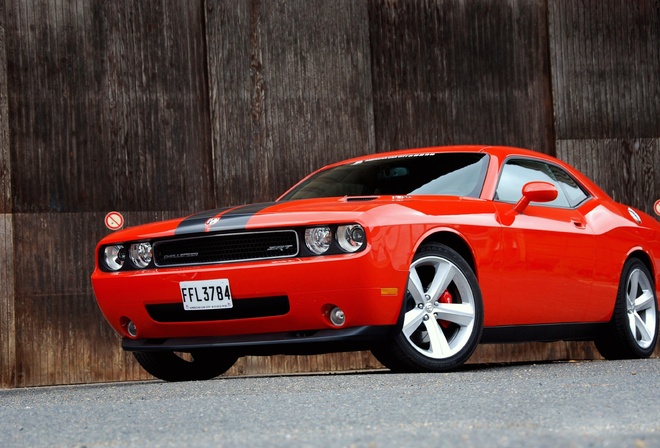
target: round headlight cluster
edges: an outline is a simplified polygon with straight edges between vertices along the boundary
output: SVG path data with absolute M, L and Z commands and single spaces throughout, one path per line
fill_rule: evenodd
M 144 243 L 131 244 L 129 252 L 129 255 L 132 262 L 136 267 L 142 269 L 147 267 L 151 262 L 153 256 L 152 245 L 149 243 L 142 242 Z
M 103 260 L 105 264 L 110 270 L 115 271 L 120 270 L 123 266 L 126 259 L 126 249 L 121 245 L 106 246 L 103 252 Z
M 327 253 L 333 247 L 333 240 L 336 241 L 335 250 L 330 253 L 352 253 L 360 250 L 366 241 L 364 228 L 358 224 L 352 224 L 350 225 L 342 225 L 337 227 L 335 232 L 328 226 L 313 227 L 305 229 L 305 242 L 308 249 L 313 253 L 317 255 L 321 255 Z M 337 245 L 340 250 L 336 249 Z
M 365 232 L 361 225 L 355 224 L 351 225 L 338 226 L 336 237 L 338 243 L 342 250 L 351 253 L 360 249 L 364 243 L 365 239 Z
M 120 244 L 107 246 L 103 249 L 102 255 L 103 263 L 108 270 L 113 271 L 118 271 L 122 269 L 128 258 L 135 268 L 142 269 L 148 267 L 152 260 L 153 256 L 153 249 L 151 244 L 146 242 L 131 244 L 128 250 L 125 245 Z
M 320 255 L 328 251 L 329 248 L 332 241 L 332 230 L 328 227 L 316 227 L 312 228 L 305 229 L 305 242 L 308 249 L 315 254 Z

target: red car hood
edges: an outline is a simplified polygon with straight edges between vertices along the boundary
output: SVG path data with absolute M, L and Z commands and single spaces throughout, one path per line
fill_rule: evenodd
M 191 215 L 187 217 L 132 227 L 116 232 L 104 238 L 101 244 L 144 239 L 153 239 L 172 236 L 236 230 L 281 227 L 305 226 L 338 223 L 364 222 L 364 215 L 374 209 L 391 214 L 418 214 L 415 204 L 434 202 L 436 212 L 440 208 L 449 213 L 456 213 L 457 209 L 450 204 L 460 202 L 465 206 L 469 202 L 476 203 L 484 201 L 454 197 L 441 198 L 437 196 L 426 198 L 418 196 L 413 198 L 405 196 L 380 196 L 378 197 L 352 197 L 312 199 L 254 204 L 210 210 Z

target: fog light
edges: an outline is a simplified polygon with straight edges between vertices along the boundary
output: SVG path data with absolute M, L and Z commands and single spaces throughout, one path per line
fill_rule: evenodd
M 129 320 L 126 326 L 126 329 L 130 337 L 137 337 L 137 328 L 133 321 L 131 321 Z
M 343 311 L 339 307 L 335 307 L 330 311 L 329 318 L 332 324 L 338 327 L 343 326 L 345 322 L 345 315 Z

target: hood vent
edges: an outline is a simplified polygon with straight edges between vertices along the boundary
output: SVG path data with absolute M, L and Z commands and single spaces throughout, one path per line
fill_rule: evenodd
M 351 197 L 346 197 L 341 199 L 347 202 L 362 202 L 375 200 L 379 198 L 381 196 L 349 196 Z

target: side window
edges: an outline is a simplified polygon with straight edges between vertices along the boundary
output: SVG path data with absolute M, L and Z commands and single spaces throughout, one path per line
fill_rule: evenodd
M 566 172 L 562 169 L 554 165 L 548 165 L 558 186 L 559 191 L 565 194 L 570 207 L 576 207 L 590 197 L 583 188 Z
M 588 198 L 588 196 L 569 174 L 557 166 L 534 160 L 518 159 L 513 159 L 506 162 L 502 170 L 496 193 L 495 199 L 503 202 L 516 203 L 522 196 L 522 189 L 525 184 L 534 181 L 541 181 L 553 184 L 558 189 L 558 197 L 553 201 L 541 205 L 566 208 L 575 207 Z

